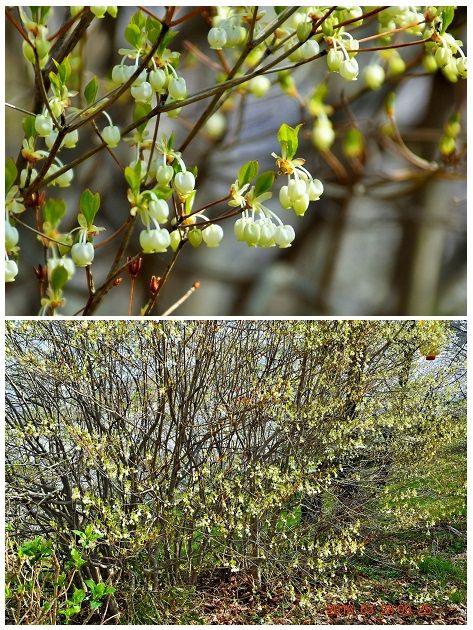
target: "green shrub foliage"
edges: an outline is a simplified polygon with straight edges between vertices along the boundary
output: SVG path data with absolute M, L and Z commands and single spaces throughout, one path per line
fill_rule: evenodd
M 189 322 L 69 321 L 7 322 L 6 505 L 9 536 L 7 609 L 17 623 L 27 612 L 20 590 L 27 584 L 40 591 L 44 605 L 54 599 L 55 622 L 104 613 L 106 600 L 108 617 L 131 610 L 130 600 L 158 602 L 163 589 L 198 584 L 200 578 L 216 570 L 251 575 L 255 585 L 280 582 L 289 593 L 312 584 L 314 598 L 335 581 L 349 595 L 356 591 L 346 574 L 347 563 L 395 519 L 397 528 L 426 529 L 464 511 L 464 487 L 451 487 L 449 474 L 436 475 L 435 505 L 418 495 L 417 478 L 434 474 L 443 449 L 465 438 L 461 353 L 449 322 L 379 321 L 228 321 Z M 428 345 L 428 336 L 432 336 L 439 356 L 428 362 L 420 350 Z M 417 560 L 406 548 L 397 550 L 396 562 L 408 564 Z

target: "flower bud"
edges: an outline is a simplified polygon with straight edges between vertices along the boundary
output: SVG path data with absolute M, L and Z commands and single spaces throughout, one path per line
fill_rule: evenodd
M 103 139 L 109 148 L 115 148 L 119 144 L 121 137 L 120 131 L 118 127 L 112 125 L 108 125 L 102 130 L 101 134 Z
M 16 227 L 15 227 L 7 220 L 5 220 L 5 248 L 8 253 L 18 244 L 19 240 L 19 233 Z
M 117 84 L 120 85 L 125 83 L 127 79 L 127 66 L 121 65 L 115 65 L 112 70 L 112 81 Z
M 309 201 L 318 201 L 323 193 L 324 189 L 323 185 L 321 181 L 317 179 L 313 179 L 308 183 L 307 188 L 307 192 L 309 196 Z
M 79 134 L 77 129 L 68 133 L 64 138 L 63 143 L 62 143 L 65 148 L 73 148 L 76 146 L 79 139 Z
M 210 29 L 207 37 L 210 47 L 215 50 L 221 50 L 227 43 L 227 34 L 225 29 L 218 27 L 214 27 Z
M 49 116 L 40 114 L 36 116 L 35 121 L 35 129 L 39 136 L 44 137 L 44 138 L 50 135 L 53 130 L 53 121 Z
M 189 171 L 185 171 L 176 174 L 174 178 L 174 187 L 176 191 L 180 194 L 184 196 L 190 194 L 194 190 L 195 184 L 195 178 L 193 174 Z
M 133 85 L 131 88 L 131 93 L 136 102 L 141 102 L 146 103 L 150 101 L 153 95 L 153 91 L 151 85 L 146 81 L 145 81 L 139 85 Z
M 312 29 L 312 24 L 311 22 L 303 21 L 305 22 L 300 22 L 297 26 L 296 30 L 296 34 L 299 41 L 299 42 L 303 42 L 305 40 L 310 36 Z
M 356 80 L 358 76 L 358 62 L 354 59 L 346 59 L 341 65 L 339 71 L 340 75 L 346 80 L 351 81 Z
M 180 108 L 175 108 L 171 110 L 168 110 L 167 113 L 168 117 L 172 119 L 177 119 L 182 111 L 182 107 L 178 107 Z M 169 104 L 173 102 L 172 98 L 167 101 L 167 104 Z
M 205 243 L 209 248 L 213 248 L 218 247 L 223 237 L 223 230 L 220 225 L 214 224 L 209 225 L 206 229 L 202 231 L 202 238 Z
M 164 253 L 171 244 L 170 234 L 166 229 L 162 228 L 163 229 L 150 229 L 142 230 L 140 234 L 139 241 L 144 253 Z
M 105 14 L 106 14 L 107 8 L 106 6 L 92 6 L 91 5 L 90 10 L 94 15 L 96 18 L 100 19 L 104 18 Z
M 377 90 L 381 87 L 383 83 L 385 78 L 385 74 L 384 70 L 382 66 L 378 64 L 370 64 L 366 66 L 363 72 L 363 76 L 364 82 L 366 86 L 373 90 Z
M 53 99 L 50 103 L 50 108 L 52 113 L 56 118 L 56 119 L 60 117 L 63 113 L 65 110 L 65 105 L 63 101 L 55 99 Z
M 205 129 L 209 135 L 212 139 L 217 140 L 221 138 L 225 131 L 226 127 L 226 118 L 221 112 L 217 112 L 210 117 L 205 124 Z
M 437 71 L 438 67 L 434 55 L 430 54 L 426 54 L 423 58 L 422 62 L 424 70 L 428 73 L 434 73 Z
M 284 186 L 280 189 L 279 196 L 279 200 L 280 204 L 283 209 L 287 210 L 291 209 L 292 205 L 289 195 L 288 190 L 288 186 Z
M 315 56 L 319 53 L 320 49 L 318 42 L 312 39 L 307 40 L 300 48 L 300 54 L 302 59 L 305 60 L 309 59 Z
M 167 187 L 172 178 L 174 174 L 174 171 L 171 165 L 159 165 L 156 170 L 156 179 L 159 186 L 163 187 Z
M 172 77 L 169 82 L 168 92 L 172 99 L 177 100 L 182 100 L 186 98 L 187 94 L 187 89 L 185 79 L 182 77 Z
M 152 70 L 149 74 L 149 82 L 153 90 L 158 93 L 164 91 L 166 87 L 167 81 L 167 76 L 164 70 L 159 68 L 160 69 Z
M 458 74 L 463 78 L 467 78 L 467 58 L 465 57 L 461 57 L 457 59 L 456 63 Z
M 327 66 L 330 72 L 339 72 L 340 67 L 344 60 L 344 56 L 342 50 L 336 50 L 332 48 L 329 51 L 327 55 Z
M 165 223 L 169 215 L 169 208 L 167 203 L 165 200 L 156 198 L 149 201 L 148 210 L 150 217 L 159 223 Z
M 154 275 L 152 275 L 150 281 L 150 292 L 153 296 L 154 295 L 156 294 L 159 288 L 160 280 L 161 278 Z
M 399 54 L 395 54 L 390 57 L 388 64 L 388 70 L 390 75 L 393 76 L 400 75 L 405 71 L 406 67 L 405 61 L 403 59 Z
M 129 274 L 132 278 L 136 278 L 139 274 L 142 266 L 142 257 L 132 259 L 128 259 L 128 270 Z
M 179 230 L 174 230 L 174 231 L 170 233 L 170 245 L 173 251 L 176 251 L 182 239 Z
M 250 246 L 256 246 L 260 238 L 261 233 L 260 226 L 257 222 L 250 220 L 249 219 L 245 226 L 244 233 L 244 239 L 246 243 Z
M 444 66 L 448 64 L 452 56 L 450 50 L 445 47 L 441 46 L 435 51 L 435 60 L 437 64 L 438 68 L 442 68 Z
M 17 263 L 13 260 L 6 260 L 4 264 L 5 265 L 4 270 L 5 268 L 5 283 L 13 282 L 15 279 L 18 273 L 18 268 Z
M 58 133 L 54 128 L 46 138 L 45 136 L 45 143 L 47 147 L 51 150 L 55 142 L 58 135 Z
M 325 151 L 329 150 L 335 140 L 335 133 L 330 123 L 322 119 L 318 119 L 314 125 L 312 133 L 312 140 L 315 147 L 321 151 Z
M 298 199 L 306 193 L 306 183 L 301 179 L 297 180 L 293 179 L 288 183 L 288 195 L 292 205 Z
M 309 194 L 305 193 L 293 201 L 293 207 L 296 215 L 300 216 L 304 215 L 309 205 Z
M 260 98 L 265 96 L 269 90 L 271 86 L 271 82 L 267 77 L 263 76 L 256 76 L 249 81 L 245 84 L 250 92 L 256 97 Z
M 70 169 L 63 173 L 53 180 L 47 185 L 51 186 L 57 186 L 62 188 L 69 187 L 74 177 L 73 171 L 74 170 Z M 48 170 L 47 175 L 51 175 L 60 169 L 56 165 L 52 164 Z
M 258 247 L 269 247 L 274 246 L 275 242 L 274 239 L 274 235 L 276 230 L 276 226 L 272 222 L 271 220 L 266 218 L 267 219 L 262 219 L 256 222 L 256 224 L 259 224 L 260 232 L 260 236 L 258 242 Z
M 238 218 L 234 225 L 234 233 L 237 240 L 241 242 L 245 241 L 245 228 L 247 224 L 251 220 L 245 217 Z
M 295 238 L 295 233 L 293 228 L 289 224 L 284 226 L 280 226 L 276 228 L 274 236 L 274 240 L 277 246 L 281 248 L 286 248 L 291 246 L 291 244 Z
M 233 24 L 229 24 L 225 26 L 225 30 L 227 39 L 225 46 L 229 48 L 242 45 L 245 41 L 247 37 L 247 32 L 244 27 Z
M 92 243 L 88 242 L 81 242 L 73 245 L 71 249 L 71 256 L 76 266 L 80 267 L 84 267 L 89 266 L 92 262 L 94 258 L 94 248 Z
M 190 243 L 193 247 L 199 247 L 203 240 L 203 234 L 201 230 L 197 228 L 195 228 L 190 231 L 188 235 L 188 239 Z

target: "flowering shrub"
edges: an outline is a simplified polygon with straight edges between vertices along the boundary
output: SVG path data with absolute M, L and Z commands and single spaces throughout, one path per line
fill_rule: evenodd
M 454 18 L 454 7 L 326 7 L 215 7 L 210 11 L 198 8 L 178 17 L 174 6 L 158 14 L 139 8 L 124 29 L 126 46 L 112 52 L 117 62 L 102 79 L 91 73 L 82 55 L 82 42 L 95 23 L 120 17 L 120 7 L 71 7 L 69 16 L 57 32 L 52 33 L 53 7 L 7 8 L 7 18 L 22 39 L 22 52 L 36 90 L 34 104 L 23 120 L 24 139 L 18 159 L 6 161 L 5 281 L 10 283 L 30 272 L 24 264 L 20 232 L 34 231 L 45 260 L 35 268 L 40 287 L 40 314 L 67 313 L 66 299 L 72 278 L 83 266 L 88 298 L 79 313 L 92 315 L 110 291 L 119 285 L 125 272 L 131 277 L 130 313 L 134 312 L 133 285 L 141 273 L 143 256 L 156 255 L 157 275 L 142 279 L 149 284 L 150 298 L 138 311 L 150 315 L 180 253 L 186 246 L 216 248 L 221 244 L 227 224 L 232 220 L 235 238 L 251 247 L 290 247 L 299 229 L 286 210 L 301 218 L 324 193 L 324 183 L 304 166 L 308 156 L 297 153 L 301 124 L 293 127 L 282 120 L 274 144 L 274 167 L 260 173 L 261 155 L 240 167 L 224 199 L 202 199 L 199 193 L 199 172 L 205 165 L 188 163 L 188 147 L 199 133 L 217 142 L 226 132 L 227 114 L 237 93 L 263 99 L 273 84 L 293 98 L 299 94 L 291 71 L 306 64 L 325 64 L 329 75 L 337 74 L 346 82 L 358 81 L 367 90 L 378 90 L 386 80 L 401 76 L 408 68 L 401 51 L 412 46 L 420 49 L 425 72 L 440 71 L 452 83 L 466 77 L 466 59 L 460 43 L 447 31 Z M 121 226 L 112 235 L 102 238 L 100 191 L 75 191 L 67 200 L 56 196 L 53 189 L 74 187 L 78 172 L 96 153 L 106 150 L 112 157 L 129 192 L 116 212 Z M 303 105 L 311 119 L 304 123 L 315 149 L 329 158 L 335 138 L 330 106 L 325 103 L 329 83 L 323 82 Z M 192 55 L 185 57 L 173 46 L 178 26 L 202 14 L 208 20 L 208 51 L 189 44 Z M 183 62 L 200 60 L 216 70 L 214 83 L 189 94 Z M 177 145 L 176 134 L 162 131 L 165 119 L 180 118 L 190 107 L 205 100 L 205 108 L 190 126 L 186 137 Z M 100 247 L 113 242 L 117 250 L 105 278 L 93 277 Z M 440 148 L 443 156 L 455 154 L 460 122 L 456 113 L 445 131 Z M 363 154 L 363 136 L 355 126 L 346 131 L 345 152 L 352 160 Z M 113 121 L 118 102 L 128 107 L 128 122 L 123 128 Z M 391 138 L 398 137 L 391 103 L 388 108 Z M 99 141 L 93 146 L 83 146 L 88 126 Z M 371 59 L 360 74 L 358 59 L 368 54 Z M 366 26 L 374 33 L 357 39 L 359 27 Z M 72 160 L 67 154 L 78 145 L 80 154 Z M 272 198 L 279 199 L 280 210 L 275 209 Z
M 423 327 L 411 321 L 138 322 L 86 321 L 7 322 L 6 473 L 6 520 L 17 545 L 38 535 L 54 542 L 61 567 L 78 549 L 81 559 L 74 585 L 90 598 L 87 579 L 115 587 L 114 597 L 123 622 L 130 618 L 135 606 L 147 602 L 156 615 L 166 587 L 193 586 L 216 570 L 251 577 L 255 586 L 282 584 L 288 598 L 309 587 L 311 604 L 320 604 L 332 590 L 349 599 L 356 594 L 356 584 L 348 576 L 347 567 L 367 549 L 384 563 L 391 552 L 382 547 L 383 532 L 425 532 L 464 511 L 464 486 L 451 487 L 448 475 L 436 476 L 445 449 L 465 439 L 462 359 L 447 322 L 436 322 L 444 340 L 437 361 L 428 364 L 418 351 L 424 339 Z M 419 555 L 403 545 L 393 552 L 396 566 L 415 567 Z M 422 479 L 426 473 L 436 481 L 433 495 Z M 19 596 L 12 583 L 9 606 L 14 608 Z

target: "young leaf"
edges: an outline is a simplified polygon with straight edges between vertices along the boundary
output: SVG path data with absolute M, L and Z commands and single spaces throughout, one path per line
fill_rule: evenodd
M 57 199 L 49 198 L 46 202 L 43 208 L 43 215 L 45 222 L 49 223 L 52 228 L 55 228 L 59 225 L 60 221 L 64 216 L 66 212 L 66 205 L 65 201 L 61 199 Z
M 98 81 L 96 76 L 94 75 L 92 79 L 88 82 L 84 90 L 84 95 L 88 106 L 95 102 L 99 86 Z
M 441 34 L 445 33 L 448 28 L 452 22 L 454 18 L 455 11 L 455 7 L 453 6 L 446 6 L 441 13 L 442 21 L 442 27 Z
M 35 117 L 29 115 L 24 118 L 23 119 L 22 124 L 23 130 L 27 139 L 33 137 L 37 135 L 37 133 L 35 129 Z
M 254 195 L 258 196 L 263 193 L 268 191 L 271 187 L 274 181 L 275 177 L 275 173 L 272 171 L 266 171 L 260 175 L 256 181 Z
M 148 35 L 148 39 L 153 46 L 155 44 L 161 32 L 162 28 L 161 23 L 153 18 L 149 16 L 146 23 L 146 30 Z
M 177 35 L 179 31 L 173 30 L 169 30 L 164 36 L 158 50 L 158 54 L 161 55 L 171 42 Z
M 71 551 L 71 557 L 74 567 L 77 569 L 81 568 L 86 562 L 82 557 L 82 556 L 79 550 L 75 548 L 74 547 Z M 53 275 L 59 269 L 63 269 L 66 274 L 66 282 L 67 280 L 67 271 L 62 267 L 58 267 L 54 270 Z M 65 282 L 64 284 L 61 286 L 64 286 Z
M 16 179 L 17 175 L 17 170 L 16 165 L 13 159 L 10 158 L 6 160 L 5 167 L 5 192 L 7 193 L 14 183 Z
M 92 610 L 95 610 L 99 608 L 102 604 L 102 602 L 94 600 L 93 599 L 90 603 L 90 606 Z
M 124 171 L 125 178 L 130 187 L 130 188 L 134 192 L 139 190 L 140 182 L 139 178 L 138 181 L 135 176 L 135 172 L 133 168 L 129 166 L 127 166 Z
M 152 107 L 150 103 L 145 103 L 139 102 L 135 104 L 133 115 L 133 121 L 135 122 L 147 115 L 151 111 Z M 137 128 L 140 133 L 143 132 L 148 122 L 144 122 Z
M 60 292 L 67 282 L 69 277 L 67 270 L 62 265 L 58 265 L 53 271 L 51 275 L 50 283 L 54 294 L 58 294 Z M 74 563 L 77 567 L 77 563 L 73 556 L 72 549 L 71 553 Z M 78 554 L 83 563 L 77 568 L 86 562 L 80 557 L 80 554 Z
M 241 167 L 238 174 L 238 182 L 240 189 L 251 181 L 258 175 L 259 165 L 257 161 L 253 160 L 248 162 Z
M 126 39 L 134 48 L 138 49 L 140 46 L 141 35 L 141 31 L 139 27 L 135 24 L 130 23 L 126 28 L 124 33 Z
M 75 589 L 72 596 L 72 602 L 75 604 L 80 604 L 83 600 L 85 597 L 85 592 L 83 589 L 79 589 L 75 587 Z
M 277 135 L 279 143 L 280 141 L 283 157 L 284 157 L 290 160 L 294 157 L 297 151 L 298 145 L 298 135 L 301 124 L 294 128 L 291 127 L 285 123 L 283 123 L 280 128 Z
M 100 206 L 100 195 L 98 192 L 94 194 L 87 188 L 82 194 L 80 198 L 80 209 L 83 215 L 86 219 L 89 225 L 92 225 L 97 212 Z
M 69 59 L 69 57 L 66 57 L 60 65 L 57 65 L 58 73 L 60 79 L 62 84 L 66 84 L 71 74 L 71 67 Z

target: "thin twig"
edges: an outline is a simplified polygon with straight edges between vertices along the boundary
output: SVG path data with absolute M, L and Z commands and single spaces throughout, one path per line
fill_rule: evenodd
M 171 314 L 187 300 L 200 286 L 200 282 L 196 281 L 188 291 L 178 300 L 170 307 L 166 311 L 162 313 L 162 316 L 168 316 Z

